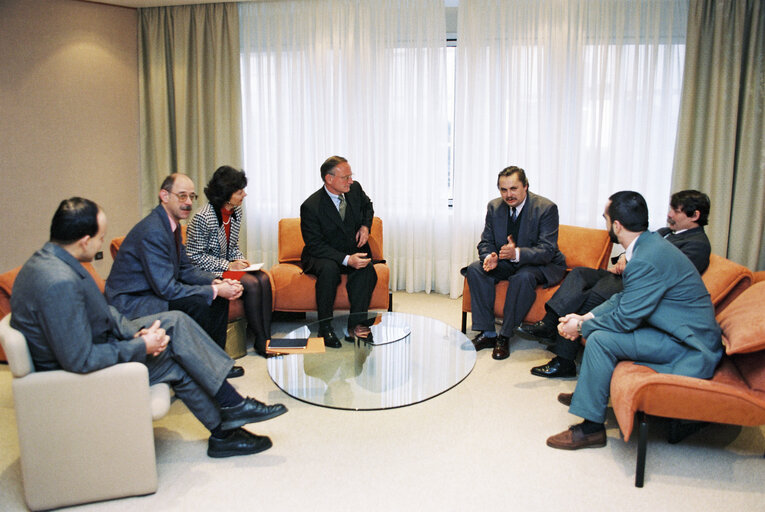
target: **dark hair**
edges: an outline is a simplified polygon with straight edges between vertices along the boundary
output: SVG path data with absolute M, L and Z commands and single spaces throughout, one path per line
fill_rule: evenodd
M 168 192 L 171 192 L 176 179 L 179 173 L 173 173 L 164 178 L 159 190 L 164 190 Z M 162 204 L 161 197 L 159 199 L 159 204 Z
M 99 229 L 97 216 L 100 209 L 98 205 L 90 200 L 79 197 L 74 197 L 61 201 L 51 221 L 50 234 L 50 241 L 63 245 L 71 244 L 85 236 L 95 236 Z
M 697 210 L 699 213 L 699 218 L 696 222 L 701 226 L 707 225 L 711 205 L 709 197 L 704 193 L 697 190 L 685 190 L 674 193 L 671 197 L 670 202 L 670 206 L 675 209 L 681 209 L 687 217 L 692 217 Z
M 497 180 L 497 187 L 499 187 L 499 181 L 501 177 L 508 177 L 517 174 L 519 181 L 523 184 L 524 188 L 528 186 L 528 181 L 524 169 L 516 166 L 509 166 L 499 172 Z
M 648 210 L 646 202 L 642 195 L 637 192 L 631 191 L 620 191 L 609 197 L 610 202 L 607 213 L 610 218 L 611 222 L 618 220 L 622 225 L 626 229 L 633 232 L 640 232 L 648 230 Z
M 327 174 L 332 174 L 333 169 L 338 165 L 348 161 L 344 157 L 338 156 L 332 156 L 327 158 L 320 168 L 322 182 Z
M 247 179 L 244 171 L 225 165 L 218 168 L 214 173 L 204 190 L 204 192 L 213 207 L 218 211 L 231 198 L 232 194 L 239 190 L 244 189 L 247 185 Z

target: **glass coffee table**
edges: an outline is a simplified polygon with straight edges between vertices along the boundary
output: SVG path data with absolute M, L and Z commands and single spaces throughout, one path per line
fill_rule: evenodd
M 268 372 L 275 384 L 290 396 L 305 402 L 325 407 L 354 410 L 373 410 L 401 407 L 417 403 L 438 395 L 454 387 L 469 375 L 476 361 L 476 353 L 471 341 L 460 331 L 438 320 L 413 314 L 385 312 L 335 316 L 333 320 L 334 330 L 342 341 L 342 347 L 338 349 L 328 348 L 322 353 L 278 355 L 267 360 Z M 294 330 L 283 337 L 290 338 L 318 337 L 319 324 L 318 320 Z M 368 325 L 371 335 L 364 339 L 354 336 L 354 341 L 344 341 L 349 321 L 353 324 Z

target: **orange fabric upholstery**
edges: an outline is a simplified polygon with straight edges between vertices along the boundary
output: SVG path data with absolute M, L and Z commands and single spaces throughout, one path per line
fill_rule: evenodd
M 712 302 L 715 307 L 715 312 L 718 313 L 723 309 L 753 283 L 753 275 L 751 271 L 745 267 L 739 264 L 722 257 L 711 253 L 709 266 L 702 276 L 702 279 L 710 295 Z
M 10 300 L 12 292 L 13 285 L 18 274 L 22 267 L 20 266 L 0 275 L 0 320 L 11 312 Z M 103 294 L 105 283 L 90 262 L 83 262 L 82 265 L 88 271 L 95 281 Z M 4 362 L 7 360 L 2 347 L 0 347 L 0 361 Z
M 761 271 L 754 272 L 754 281 L 755 283 L 765 281 L 765 270 Z
M 299 218 L 287 218 L 279 220 L 278 231 L 278 254 L 279 262 L 269 270 L 273 287 L 274 311 L 298 312 L 316 311 L 317 307 L 315 297 L 315 277 L 304 273 L 299 265 L 304 243 L 301 232 Z M 374 265 L 378 280 L 371 298 L 370 309 L 390 309 L 389 281 L 390 271 L 387 263 L 378 263 Z M 373 260 L 383 260 L 383 227 L 381 218 L 374 217 L 369 239 Z M 342 275 L 333 309 L 346 310 L 350 308 L 346 287 L 347 276 Z
M 595 229 L 565 225 L 560 225 L 559 229 L 558 244 L 559 249 L 565 256 L 568 270 L 580 266 L 595 268 L 606 268 L 613 247 L 606 230 Z M 545 313 L 544 305 L 559 288 L 559 284 L 546 288 L 539 286 L 536 290 L 536 300 L 524 319 L 525 322 L 535 322 L 541 320 Z M 496 318 L 502 318 L 505 299 L 508 285 L 508 281 L 501 281 L 495 288 L 495 300 L 494 313 Z M 463 288 L 462 310 L 463 314 L 463 333 L 465 329 L 465 323 L 466 313 L 471 311 L 471 299 L 469 287 L 465 278 Z

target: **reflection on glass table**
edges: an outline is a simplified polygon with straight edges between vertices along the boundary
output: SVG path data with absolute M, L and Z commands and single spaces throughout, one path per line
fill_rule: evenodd
M 292 397 L 312 404 L 341 409 L 364 410 L 394 408 L 421 402 L 446 391 L 458 384 L 471 372 L 477 358 L 473 345 L 467 337 L 457 329 L 435 319 L 411 314 L 386 312 L 335 316 L 332 326 L 343 341 L 349 323 L 369 326 L 372 335 L 366 338 L 354 337 L 354 341 L 344 341 L 340 349 L 327 348 L 324 353 L 281 355 L 267 359 L 268 373 L 276 385 Z M 313 322 L 292 331 L 285 336 L 291 338 L 307 338 L 318 336 L 319 322 Z

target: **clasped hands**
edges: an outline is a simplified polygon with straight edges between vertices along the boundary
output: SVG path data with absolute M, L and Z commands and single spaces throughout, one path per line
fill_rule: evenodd
M 148 355 L 157 356 L 166 349 L 170 339 L 165 330 L 160 327 L 160 320 L 156 320 L 150 327 L 142 329 L 135 333 L 134 338 L 142 337 L 146 346 L 146 354 Z
M 367 253 L 354 253 L 349 256 L 347 265 L 355 269 L 359 269 L 364 268 L 371 263 L 371 259 Z M 367 243 L 369 236 L 369 230 L 366 225 L 362 225 L 357 232 L 355 238 L 357 243 L 357 247 L 362 247 Z
M 240 282 L 236 280 L 225 278 L 227 279 L 221 279 L 220 278 L 213 280 L 212 285 L 217 291 L 217 296 L 225 298 L 229 300 L 234 300 L 240 297 L 243 292 L 243 288 Z
M 497 267 L 499 259 L 513 260 L 516 256 L 516 245 L 509 234 L 507 238 L 508 243 L 502 246 L 501 246 L 499 254 L 493 252 L 487 256 L 483 261 L 483 267 L 484 271 L 488 272 L 495 269 Z
M 557 329 L 560 336 L 569 340 L 575 341 L 580 335 L 580 323 L 595 317 L 591 312 L 584 315 L 580 315 L 571 313 L 559 318 L 559 323 Z

